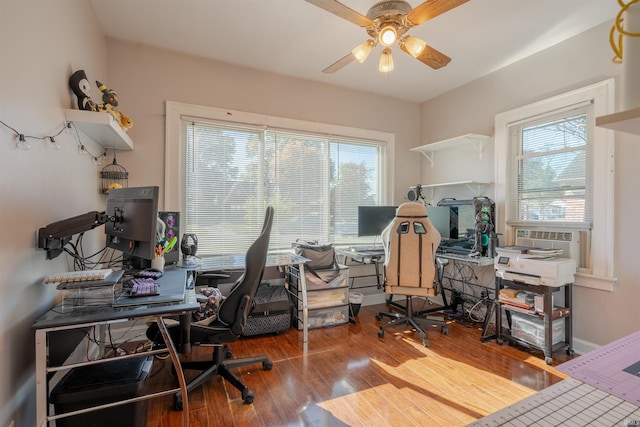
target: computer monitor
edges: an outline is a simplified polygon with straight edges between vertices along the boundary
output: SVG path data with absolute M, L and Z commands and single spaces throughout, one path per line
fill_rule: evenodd
M 358 237 L 373 236 L 379 236 L 391 221 L 395 218 L 397 206 L 358 206 Z
M 122 256 L 126 259 L 137 257 L 149 260 L 154 258 L 157 241 L 157 224 L 159 187 L 154 186 L 136 187 L 112 189 L 109 193 L 106 204 L 106 214 L 111 220 L 105 224 L 106 242 L 107 247 L 124 252 Z

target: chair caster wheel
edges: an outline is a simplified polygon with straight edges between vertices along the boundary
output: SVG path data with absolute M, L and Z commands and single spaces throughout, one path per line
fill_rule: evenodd
M 272 369 L 273 367 L 273 362 L 271 361 L 267 361 L 262 363 L 263 369 L 264 370 L 268 371 Z
M 230 359 L 233 358 L 233 351 L 231 350 L 227 350 L 225 353 L 225 357 L 226 359 Z
M 252 404 L 254 400 L 254 394 L 251 390 L 247 389 L 245 389 L 244 391 L 243 389 L 242 396 L 243 402 L 246 404 Z
M 375 315 L 375 319 L 378 321 L 381 321 L 382 320 L 382 316 L 380 314 L 376 314 L 378 315 Z
M 383 329 L 379 329 L 378 332 L 378 336 L 379 338 L 383 338 L 384 336 L 384 331 Z
M 576 354 L 574 350 L 570 348 L 567 348 L 566 351 L 567 356 L 573 357 Z
M 181 396 L 175 395 L 174 395 L 174 409 L 177 411 L 182 411 L 183 409 L 183 402 Z

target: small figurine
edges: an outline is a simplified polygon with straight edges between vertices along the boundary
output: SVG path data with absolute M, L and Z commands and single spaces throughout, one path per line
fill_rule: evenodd
M 98 111 L 102 111 L 110 113 L 125 131 L 129 129 L 133 126 L 133 121 L 128 117 L 124 115 L 116 108 L 118 105 L 118 97 L 116 91 L 108 88 L 103 83 L 96 81 L 99 90 L 103 93 L 102 97 L 103 103 L 98 106 Z
M 71 75 L 69 79 L 69 85 L 77 98 L 78 109 L 93 111 L 98 111 L 98 107 L 91 98 L 91 90 L 90 85 L 84 70 L 78 70 Z

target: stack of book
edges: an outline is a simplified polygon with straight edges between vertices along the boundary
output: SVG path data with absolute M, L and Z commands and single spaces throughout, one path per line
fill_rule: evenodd
M 516 289 L 505 288 L 500 290 L 498 298 L 501 303 L 506 305 L 519 311 L 532 314 L 535 313 L 534 302 L 535 295 L 536 294 Z

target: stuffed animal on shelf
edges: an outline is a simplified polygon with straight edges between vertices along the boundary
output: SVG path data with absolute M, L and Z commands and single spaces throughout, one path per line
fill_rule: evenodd
M 103 83 L 96 81 L 98 88 L 102 93 L 103 104 L 98 105 L 98 111 L 107 112 L 112 115 L 125 131 L 129 130 L 133 125 L 133 121 L 128 117 L 123 114 L 116 108 L 118 105 L 118 97 L 116 92 L 112 89 L 107 88 Z
M 78 70 L 71 75 L 69 79 L 69 85 L 77 98 L 78 109 L 93 111 L 98 111 L 98 107 L 91 97 L 91 90 L 90 85 L 84 70 Z

